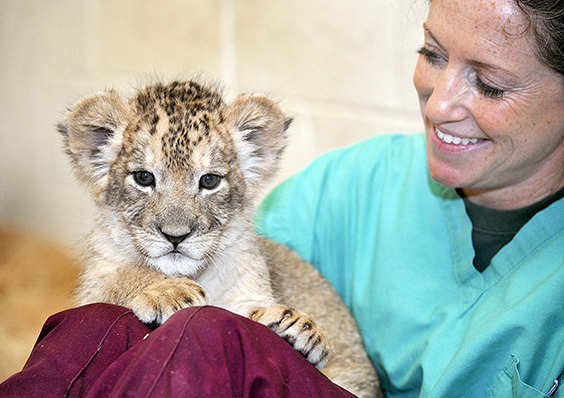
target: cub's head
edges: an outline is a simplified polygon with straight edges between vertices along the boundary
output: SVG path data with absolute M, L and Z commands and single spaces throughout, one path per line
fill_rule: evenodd
M 229 245 L 238 243 L 249 230 L 256 193 L 275 172 L 285 143 L 285 132 L 290 122 L 272 100 L 261 96 L 241 95 L 228 105 L 216 91 L 194 81 L 152 85 L 139 91 L 131 99 L 125 99 L 113 90 L 80 100 L 57 126 L 65 138 L 65 145 L 80 180 L 87 183 L 97 205 L 99 225 L 106 235 L 108 252 L 126 253 L 136 261 L 149 265 L 167 274 L 194 275 Z

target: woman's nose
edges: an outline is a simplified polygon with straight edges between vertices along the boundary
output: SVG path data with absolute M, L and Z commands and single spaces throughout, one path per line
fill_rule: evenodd
M 434 123 L 441 123 L 459 121 L 464 119 L 467 115 L 468 86 L 462 72 L 458 71 L 454 68 L 448 67 L 437 71 L 429 76 L 428 86 L 424 111 L 427 118 Z

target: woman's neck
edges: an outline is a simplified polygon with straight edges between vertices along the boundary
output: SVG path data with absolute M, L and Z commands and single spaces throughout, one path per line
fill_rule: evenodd
M 464 188 L 460 189 L 468 200 L 477 205 L 494 209 L 503 210 L 510 210 L 523 208 L 539 202 L 564 188 L 564 163 L 561 159 L 559 166 L 540 174 L 543 178 L 535 177 L 531 178 L 510 186 L 492 189 L 482 189 Z

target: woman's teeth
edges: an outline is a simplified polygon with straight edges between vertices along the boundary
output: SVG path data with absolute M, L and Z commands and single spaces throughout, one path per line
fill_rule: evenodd
M 474 144 L 478 142 L 478 138 L 463 138 L 454 136 L 444 133 L 439 130 L 436 130 L 438 138 L 442 141 L 449 144 L 459 145 L 463 145 Z

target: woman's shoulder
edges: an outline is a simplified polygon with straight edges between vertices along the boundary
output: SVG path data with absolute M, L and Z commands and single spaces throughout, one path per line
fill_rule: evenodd
M 417 170 L 425 173 L 426 165 L 425 138 L 423 134 L 399 134 L 377 135 L 346 147 L 335 149 L 326 153 L 313 161 L 302 173 L 309 178 L 312 174 L 318 177 L 328 178 L 332 180 L 354 176 L 354 178 L 362 178 L 362 176 L 373 178 L 375 172 L 387 173 L 395 169 L 411 173 Z
M 355 158 L 359 156 L 378 155 L 392 157 L 402 157 L 425 153 L 425 139 L 424 135 L 420 133 L 414 134 L 405 134 L 397 133 L 395 134 L 377 135 L 358 142 L 346 147 L 333 150 L 320 157 L 320 159 L 344 159 Z M 366 161 L 378 161 L 377 157 L 372 156 L 363 159 Z

